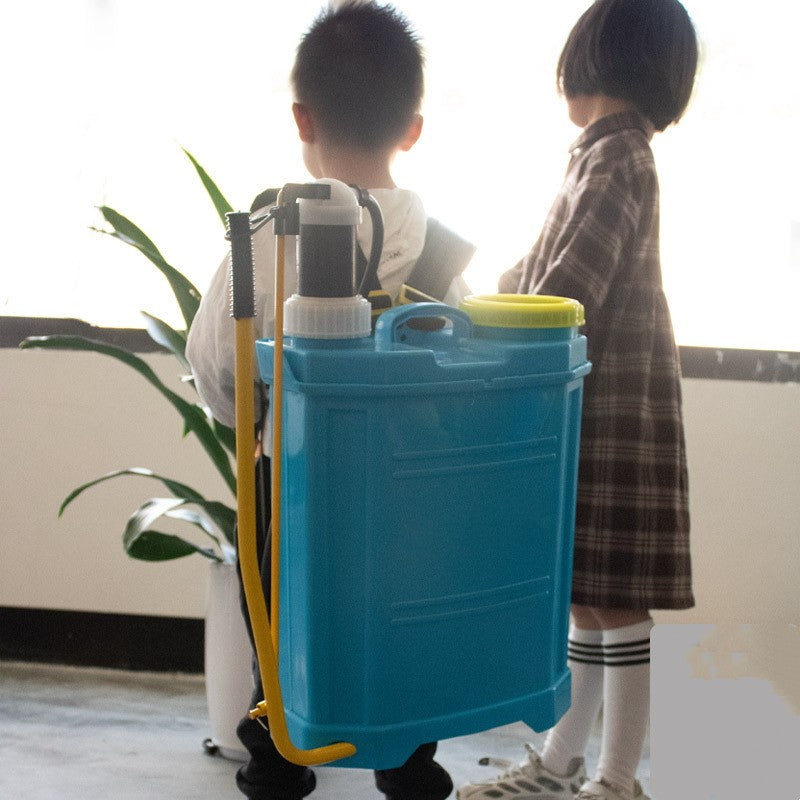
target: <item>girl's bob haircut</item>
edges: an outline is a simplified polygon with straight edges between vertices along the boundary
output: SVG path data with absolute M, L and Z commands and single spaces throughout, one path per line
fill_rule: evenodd
M 661 131 L 682 117 L 693 91 L 698 58 L 697 36 L 692 22 L 685 9 L 678 0 L 596 0 L 580 18 L 570 33 L 560 56 L 557 68 L 557 83 L 559 91 L 566 97 L 603 94 L 630 102 Z

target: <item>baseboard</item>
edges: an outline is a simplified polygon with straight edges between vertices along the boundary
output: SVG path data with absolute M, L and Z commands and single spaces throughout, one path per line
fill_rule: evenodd
M 9 607 L 0 607 L 0 660 L 14 660 L 144 671 L 202 673 L 204 657 L 204 623 L 202 619 L 180 618 Z

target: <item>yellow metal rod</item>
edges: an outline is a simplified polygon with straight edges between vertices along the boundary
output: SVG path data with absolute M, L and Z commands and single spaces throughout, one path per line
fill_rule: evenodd
M 265 700 L 249 713 L 252 718 L 268 716 L 270 734 L 279 753 L 290 762 L 305 766 L 321 764 L 349 757 L 357 751 L 353 744 L 342 742 L 307 750 L 297 749 L 289 738 L 278 672 L 277 647 L 277 625 L 271 624 L 265 601 L 256 551 L 255 472 L 253 464 L 254 396 L 254 334 L 252 317 L 235 320 L 235 355 L 238 551 L 244 590 L 254 638 Z M 280 273 L 280 294 L 276 291 L 275 302 L 281 309 L 279 326 L 276 312 L 276 332 L 280 331 L 280 347 L 276 338 L 276 363 L 280 365 L 273 384 L 273 432 L 272 529 L 273 533 L 271 602 L 273 621 L 277 619 L 278 610 L 276 601 L 279 573 L 276 569 L 277 561 L 275 543 L 280 526 L 280 501 L 281 412 L 283 325 L 282 317 L 283 297 L 283 237 L 279 237 L 280 262 L 276 266 L 276 273 Z
M 277 658 L 279 653 L 280 553 L 281 508 L 280 497 L 282 457 L 282 381 L 283 359 L 283 329 L 284 318 L 283 311 L 285 256 L 285 237 L 279 234 L 276 238 L 276 265 L 274 283 L 274 335 L 272 413 L 271 503 L 271 581 L 270 586 L 271 630 L 274 650 Z

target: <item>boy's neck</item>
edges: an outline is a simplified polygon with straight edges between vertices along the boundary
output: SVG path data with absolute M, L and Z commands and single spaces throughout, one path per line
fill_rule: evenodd
M 347 149 L 326 147 L 320 148 L 314 153 L 312 174 L 317 178 L 333 178 L 368 189 L 387 188 L 396 188 L 391 173 L 391 163 L 394 152 L 386 153 L 382 151 L 373 153 Z

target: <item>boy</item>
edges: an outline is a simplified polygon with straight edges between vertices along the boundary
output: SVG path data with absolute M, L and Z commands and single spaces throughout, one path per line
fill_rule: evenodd
M 333 178 L 368 189 L 382 208 L 385 228 L 383 253 L 377 274 L 381 287 L 395 299 L 405 282 L 454 306 L 468 293 L 460 274 L 468 260 L 437 256 L 426 271 L 439 274 L 428 284 L 418 268 L 429 225 L 421 201 L 413 192 L 395 187 L 390 170 L 397 152 L 410 150 L 422 131 L 423 58 L 420 43 L 405 19 L 391 7 L 365 2 L 348 2 L 322 12 L 301 41 L 290 78 L 295 98 L 292 110 L 303 149 L 304 163 L 314 178 Z M 187 351 L 198 391 L 217 419 L 228 425 L 234 425 L 234 332 L 228 310 L 228 258 L 217 271 L 190 330 Z M 298 800 L 313 791 L 315 780 L 312 770 L 286 762 L 277 752 L 269 736 L 257 721 L 244 717 L 236 730 L 252 757 L 237 773 L 237 787 L 251 800 Z M 448 773 L 433 760 L 436 744 L 422 745 L 402 767 L 375 772 L 376 786 L 391 800 L 443 800 L 453 789 Z M 257 338 L 273 336 L 274 235 L 267 225 L 253 236 Z M 286 243 L 286 296 L 296 291 L 296 276 L 294 247 Z M 448 255 L 458 252 L 469 257 L 473 248 L 452 234 Z M 370 229 L 367 223 L 358 228 L 360 250 L 369 253 Z M 259 546 L 263 548 L 266 528 L 263 514 L 259 514 Z M 269 582 L 268 548 L 264 548 L 266 567 L 262 563 L 262 577 Z M 252 705 L 263 699 L 258 678 Z M 259 467 L 268 473 L 269 459 L 262 458 Z M 268 510 L 268 497 L 258 500 Z

